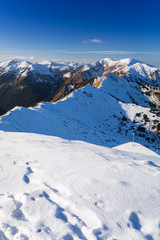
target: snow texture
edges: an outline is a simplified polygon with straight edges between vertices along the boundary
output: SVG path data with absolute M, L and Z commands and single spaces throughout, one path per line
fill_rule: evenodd
M 160 235 L 160 207 L 159 203 L 160 193 L 159 180 L 160 182 L 160 159 L 158 155 L 145 148 L 139 144 L 133 143 L 125 144 L 116 148 L 110 148 L 102 147 L 78 141 L 70 141 L 55 137 L 26 133 L 9 133 L 1 131 L 0 134 L 1 157 L 0 168 L 1 173 L 0 190 L 0 239 L 58 240 L 62 239 L 67 240 L 77 239 L 90 240 L 110 239 L 125 240 L 134 240 L 159 239 Z
M 56 103 L 41 103 L 38 107 L 34 108 L 31 107 L 27 109 L 20 107 L 15 108 L 0 118 L 0 129 L 5 131 L 38 133 L 48 135 L 60 137 L 71 140 L 80 140 L 103 146 L 113 147 L 126 142 L 132 141 L 132 127 L 137 128 L 144 120 L 143 115 L 140 118 L 136 117 L 137 123 L 133 124 L 133 119 L 137 112 L 142 113 L 147 113 L 151 119 L 156 119 L 157 117 L 150 113 L 148 106 L 149 106 L 149 100 L 140 92 L 140 88 L 134 88 L 134 84 L 128 87 L 122 81 L 122 85 L 112 77 L 107 77 L 103 82 L 102 86 L 98 89 L 90 85 L 76 91 L 63 100 Z M 156 149 L 158 142 L 156 135 L 149 132 L 150 122 L 146 123 L 144 121 L 144 126 L 146 131 L 146 136 L 154 138 L 153 141 L 149 142 L 137 132 L 135 132 L 135 141 L 140 143 L 156 151 Z M 136 96 L 136 101 L 143 106 L 141 106 L 131 103 L 131 94 Z M 111 95 L 112 92 L 116 98 Z
M 159 85 L 159 69 L 152 72 L 153 67 L 141 63 L 135 60 L 125 59 L 118 61 L 104 59 L 98 62 L 84 66 L 82 74 L 87 78 L 88 74 L 98 78 L 103 73 L 106 66 L 116 65 L 116 71 L 123 71 L 134 76 L 132 80 L 118 77 L 111 73 L 104 77 L 102 84 L 98 89 L 90 85 L 76 91 L 62 101 L 55 103 L 42 103 L 36 108 L 28 108 L 16 107 L 5 115 L 0 117 L 0 227 L 0 240 L 83 240 L 160 240 L 160 189 L 159 185 L 160 179 L 160 157 L 155 152 L 157 143 L 155 136 L 152 142 L 148 142 L 135 132 L 135 142 L 131 142 L 133 134 L 132 127 L 137 128 L 144 121 L 145 132 L 151 137 L 150 126 L 148 119 L 155 120 L 160 118 L 150 111 L 149 99 L 144 96 L 138 83 L 140 74 L 143 83 Z M 13 65 L 17 72 L 24 68 L 28 71 L 34 70 L 49 74 L 60 69 L 66 69 L 66 65 L 45 61 L 37 63 L 14 61 L 0 64 L 1 71 L 11 70 Z M 67 68 L 74 67 L 68 64 Z M 141 145 L 147 145 L 150 149 Z M 85 72 L 89 69 L 90 73 Z

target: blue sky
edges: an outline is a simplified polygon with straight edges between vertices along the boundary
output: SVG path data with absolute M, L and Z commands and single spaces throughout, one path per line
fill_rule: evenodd
M 18 0 L 0 0 L 0 58 L 7 56 L 29 56 L 49 58 L 72 59 L 98 59 L 106 57 L 116 59 L 129 57 L 138 59 L 160 67 L 160 1 L 158 0 L 116 0 L 112 1 L 104 0 L 95 1 L 83 0 L 80 1 L 76 0 L 41 0 L 37 1 L 33 0 L 22 1 Z

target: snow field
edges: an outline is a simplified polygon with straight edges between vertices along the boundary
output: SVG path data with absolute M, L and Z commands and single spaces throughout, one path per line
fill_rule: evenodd
M 0 189 L 0 239 L 36 239 L 48 240 L 51 239 L 62 239 L 66 240 L 75 239 L 93 240 L 108 239 L 112 240 L 159 239 L 160 235 L 160 207 L 159 203 L 160 193 L 159 180 L 160 182 L 160 159 L 158 155 L 138 144 L 134 143 L 125 144 L 116 148 L 108 148 L 78 141 L 71 141 L 60 138 L 28 133 L 10 133 L 0 131 L 0 144 L 1 148 L 0 155 L 0 170 L 1 174 Z

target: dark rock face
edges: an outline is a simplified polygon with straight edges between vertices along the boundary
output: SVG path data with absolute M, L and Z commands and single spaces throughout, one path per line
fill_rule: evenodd
M 70 71 L 67 72 L 71 73 L 69 78 L 63 77 L 63 75 L 66 71 L 59 71 L 58 69 L 56 73 L 48 75 L 34 71 L 28 71 L 26 76 L 23 76 L 23 71 L 18 75 L 13 71 L 8 73 L 1 71 L 0 74 L 0 110 L 1 108 L 0 115 L 1 115 L 10 110 L 16 106 L 21 106 L 25 107 L 34 106 L 38 103 L 42 101 L 48 101 L 55 102 L 61 99 L 67 95 L 71 92 L 93 81 L 84 81 L 82 75 L 82 70 L 83 66 L 79 66 Z
M 3 109 L 5 112 L 15 107 L 16 106 L 22 106 L 26 107 L 33 106 L 39 102 L 41 101 L 45 101 L 46 98 L 58 89 L 62 82 L 61 78 L 59 81 L 54 82 L 54 79 L 49 79 L 52 80 L 48 83 L 42 82 L 35 82 L 33 76 L 29 75 L 26 77 L 17 79 L 17 77 L 8 80 L 4 83 L 0 85 L 0 109 Z

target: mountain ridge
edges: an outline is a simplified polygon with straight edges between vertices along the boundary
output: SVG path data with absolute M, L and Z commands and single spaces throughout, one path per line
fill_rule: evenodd
M 54 102 L 58 101 L 66 95 L 80 87 L 81 87 L 89 83 L 97 87 L 99 87 L 105 77 L 111 73 L 127 80 L 128 81 L 135 81 L 142 85 L 151 85 L 155 87 L 160 87 L 160 70 L 156 68 L 133 59 L 124 59 L 115 61 L 105 58 L 92 64 L 80 65 L 69 63 L 58 63 L 50 61 L 45 61 L 34 63 L 21 60 L 13 60 L 0 63 L 0 108 L 5 112 L 18 105 L 26 107 L 33 106 L 42 101 L 49 101 Z
M 155 132 L 160 121 L 160 117 L 159 112 L 151 112 L 150 108 L 146 106 L 140 106 L 133 103 L 132 102 L 128 103 L 123 102 L 110 95 L 106 90 L 106 85 L 104 84 L 98 89 L 90 85 L 81 88 L 74 92 L 62 101 L 55 103 L 41 103 L 35 108 L 31 107 L 29 108 L 17 107 L 9 112 L 4 116 L 0 118 L 0 129 L 4 131 L 15 132 L 26 132 L 37 133 L 47 135 L 55 136 L 71 140 L 79 140 L 88 142 L 99 145 L 112 147 L 132 140 L 133 128 L 135 132 L 135 141 L 136 141 L 148 147 L 153 150 L 155 150 L 159 143 L 159 137 Z
M 19 91 L 20 93 L 16 95 L 16 99 L 24 99 L 34 100 L 34 104 L 30 104 L 28 109 L 17 107 L 12 110 L 0 118 L 0 129 L 6 131 L 16 131 L 33 132 L 41 134 L 56 136 L 73 140 L 81 140 L 100 145 L 112 147 L 132 140 L 133 128 L 135 132 L 136 141 L 156 151 L 156 147 L 159 146 L 160 124 L 160 89 L 159 84 L 160 74 L 160 70 L 135 60 L 125 59 L 118 61 L 114 61 L 107 59 L 103 59 L 92 64 L 76 66 L 77 67 L 69 66 L 73 70 L 67 71 L 63 64 L 59 67 L 53 67 L 54 73 L 60 72 L 62 78 L 60 78 L 59 85 L 55 87 L 54 91 L 48 83 L 45 85 L 39 82 L 34 85 L 27 85 Z M 40 91 L 43 96 L 46 102 L 37 101 L 35 96 L 39 97 L 40 90 L 36 90 L 40 83 L 46 92 Z M 26 83 L 28 78 L 22 79 L 10 80 L 8 84 L 13 84 L 12 92 L 16 84 Z M 11 96 L 8 92 L 7 97 Z M 0 96 L 2 90 L 0 87 Z M 49 62 L 43 64 L 51 64 Z M 25 92 L 22 91 L 26 88 Z M 28 74 L 30 75 L 30 69 Z

